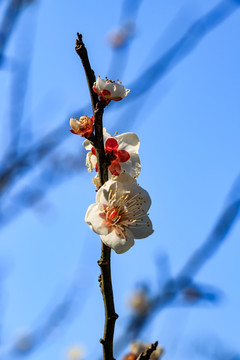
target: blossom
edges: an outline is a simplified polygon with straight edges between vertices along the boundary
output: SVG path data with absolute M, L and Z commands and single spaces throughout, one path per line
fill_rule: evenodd
M 76 345 L 72 347 L 68 350 L 67 355 L 68 359 L 71 360 L 79 360 L 84 358 L 84 352 L 83 348 L 77 345 Z
M 150 302 L 148 298 L 147 293 L 145 289 L 141 289 L 133 293 L 130 299 L 129 304 L 136 314 L 141 315 L 142 315 L 146 314 L 149 309 L 150 303 Z
M 123 253 L 130 249 L 134 244 L 134 239 L 141 239 L 153 234 L 152 224 L 147 213 L 151 204 L 151 200 L 147 191 L 142 188 L 137 184 L 136 180 L 126 173 L 122 173 L 118 178 L 113 178 L 107 181 L 98 191 L 96 195 L 96 203 L 89 206 L 85 218 L 85 220 L 92 230 L 100 235 L 101 239 L 105 245 L 112 248 L 118 254 Z
M 87 115 L 80 117 L 80 119 L 77 118 L 79 117 L 73 118 L 73 116 L 70 120 L 70 127 L 71 127 L 70 131 L 75 134 L 80 135 L 87 138 L 93 133 L 94 127 L 94 119 L 93 115 L 90 119 Z
M 103 132 L 104 146 L 105 150 L 105 154 L 110 164 L 108 168 L 109 170 L 109 176 L 113 175 L 118 176 L 123 171 L 129 174 L 133 177 L 137 177 L 139 175 L 141 167 L 139 158 L 138 153 L 139 146 L 140 144 L 139 139 L 136 134 L 132 133 L 126 133 L 113 137 L 108 133 L 104 127 Z M 98 167 L 96 154 L 96 150 L 92 145 L 89 140 L 85 140 L 83 144 L 86 150 L 90 150 L 86 158 L 86 164 L 88 167 L 90 173 L 94 167 L 96 171 L 98 171 Z
M 113 81 L 109 79 L 103 80 L 105 79 L 101 79 L 99 75 L 97 79 L 97 80 L 93 85 L 93 91 L 99 95 L 100 100 L 105 100 L 108 102 L 112 100 L 117 101 L 119 101 L 126 97 L 130 91 L 129 89 L 125 89 L 124 85 L 118 82 Z

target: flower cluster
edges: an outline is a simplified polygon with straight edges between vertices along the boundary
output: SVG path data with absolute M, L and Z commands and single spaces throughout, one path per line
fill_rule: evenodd
M 109 176 L 113 175 L 118 176 L 124 171 L 133 177 L 137 177 L 139 175 L 141 167 L 140 164 L 140 160 L 138 155 L 138 151 L 140 143 L 138 138 L 136 134 L 132 133 L 125 133 L 114 137 L 108 133 L 104 127 L 103 132 L 104 146 L 105 150 L 105 154 L 109 163 L 108 170 L 109 168 Z M 85 140 L 83 144 L 86 150 L 90 150 L 86 158 L 86 164 L 90 173 L 94 167 L 97 173 L 98 171 L 98 166 L 97 162 L 96 151 L 89 140 Z
M 134 244 L 134 239 L 141 239 L 153 234 L 152 224 L 147 213 L 151 204 L 151 200 L 147 191 L 142 188 L 138 185 L 136 180 L 141 170 L 140 160 L 138 155 L 139 145 L 139 140 L 137 135 L 133 133 L 126 133 L 114 136 L 110 135 L 104 127 L 103 132 L 103 139 L 106 163 L 108 167 L 108 180 L 105 184 L 101 184 L 98 174 L 98 170 L 99 166 L 97 158 L 97 150 L 95 146 L 94 129 L 94 118 L 84 117 L 70 119 L 71 132 L 86 137 L 83 145 L 88 152 L 86 158 L 86 164 L 90 173 L 94 168 L 97 174 L 93 179 L 93 181 L 97 188 L 96 203 L 89 206 L 85 217 L 85 221 L 95 233 L 99 234 L 103 243 L 119 254 L 123 253 L 130 249 Z M 99 77 L 93 85 L 93 91 L 98 94 L 99 101 L 106 105 L 112 100 L 117 101 L 121 100 L 127 96 L 130 90 L 126 89 L 121 83 L 113 81 L 109 79 L 104 80 Z

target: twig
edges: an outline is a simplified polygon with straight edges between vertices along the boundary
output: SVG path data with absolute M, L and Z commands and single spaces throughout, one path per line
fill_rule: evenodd
M 90 95 L 92 104 L 93 113 L 94 113 L 98 99 L 98 98 L 97 94 L 93 91 L 92 87 L 94 82 L 95 82 L 95 74 L 90 65 L 87 51 L 85 46 L 82 40 L 82 35 L 78 33 L 77 34 L 78 39 L 76 39 L 76 44 L 75 49 L 81 60 L 85 73 L 88 85 Z
M 108 161 L 106 158 L 104 148 L 103 139 L 102 116 L 106 105 L 103 101 L 98 101 L 98 97 L 92 89 L 95 78 L 94 72 L 91 68 L 86 48 L 82 40 L 82 36 L 78 32 L 75 49 L 81 60 L 86 76 L 90 94 L 95 122 L 95 136 L 90 139 L 96 149 L 98 164 L 98 168 L 101 185 L 103 185 L 108 179 Z M 103 360 L 113 360 L 113 339 L 115 323 L 118 316 L 115 312 L 111 276 L 111 268 L 110 263 L 111 249 L 102 243 L 101 257 L 97 264 L 101 267 L 100 286 L 103 298 L 105 311 L 105 317 L 104 336 L 100 341 L 103 346 Z
M 142 353 L 138 356 L 137 360 L 149 360 L 152 353 L 156 350 L 158 343 L 158 341 L 157 341 L 154 343 Z

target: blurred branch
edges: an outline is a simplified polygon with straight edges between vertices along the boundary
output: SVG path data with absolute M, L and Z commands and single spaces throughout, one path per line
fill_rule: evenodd
M 11 0 L 5 12 L 3 19 L 3 21 L 0 27 L 0 68 L 4 59 L 4 51 L 8 42 L 10 38 L 10 36 L 15 26 L 21 10 L 23 9 L 24 5 L 26 5 L 34 1 L 24 0 Z
M 83 288 L 79 278 L 80 270 L 78 266 L 74 278 L 65 293 L 60 300 L 57 300 L 53 306 L 49 306 L 37 317 L 27 332 L 20 333 L 16 339 L 7 345 L 2 343 L 0 347 L 0 360 L 11 360 L 28 357 L 35 352 L 45 343 L 52 338 L 51 335 L 58 332 L 66 327 L 68 321 L 75 318 L 72 317 L 74 309 L 78 311 L 78 313 L 82 310 L 87 297 L 85 287 L 83 292 Z M 52 340 L 57 339 L 55 336 Z M 79 306 L 79 302 L 81 302 L 81 306 Z
M 139 113 L 141 114 L 141 109 L 145 102 L 139 101 L 143 95 L 145 99 L 149 96 L 153 96 L 150 90 L 178 65 L 192 53 L 200 42 L 203 39 L 218 26 L 219 26 L 232 15 L 235 11 L 239 10 L 240 0 L 223 0 L 216 5 L 213 9 L 195 21 L 193 23 L 173 46 L 172 46 L 152 64 L 143 71 L 141 75 L 136 78 L 129 86 L 131 93 L 128 100 L 129 105 L 124 114 L 121 114 L 118 120 L 119 126 L 118 132 L 124 128 L 124 119 L 131 117 L 131 125 L 134 125 Z M 151 109 L 159 104 L 161 100 L 158 93 L 158 101 L 151 101 Z M 135 99 L 139 99 L 137 106 L 134 102 Z M 121 103 L 120 106 L 125 106 L 127 103 Z
M 211 10 L 206 14 L 194 22 L 177 42 L 154 63 L 147 68 L 130 86 L 133 96 L 129 97 L 129 100 L 145 95 L 159 80 L 174 68 L 185 58 L 192 53 L 201 40 L 218 26 L 220 25 L 240 7 L 240 0 L 224 0 L 219 3 Z
M 235 199 L 224 209 L 211 233 L 201 247 L 194 252 L 175 278 L 170 278 L 161 291 L 150 298 L 148 302 L 148 306 L 144 312 L 136 314 L 130 318 L 123 335 L 118 339 L 116 345 L 117 351 L 119 351 L 129 342 L 137 338 L 143 329 L 156 313 L 161 311 L 175 299 L 184 289 L 188 289 L 193 283 L 193 280 L 197 273 L 216 252 L 227 236 L 238 218 L 240 210 L 240 195 L 238 192 L 236 201 Z M 233 192 L 231 189 L 230 193 L 233 197 Z M 233 188 L 237 188 L 235 182 Z
M 48 161 L 47 165 L 42 170 L 39 175 L 32 179 L 31 180 L 31 185 L 26 188 L 25 187 L 21 188 L 18 192 L 12 195 L 10 203 L 2 207 L 0 214 L 0 228 L 6 225 L 14 219 L 25 209 L 32 208 L 35 206 L 46 197 L 46 195 L 53 187 L 66 180 L 69 176 L 78 175 L 83 168 L 82 163 L 83 165 L 84 160 L 83 156 L 79 156 L 75 154 L 69 154 L 62 157 L 58 155 L 53 155 Z
M 66 129 L 67 124 L 71 116 L 69 116 L 64 122 L 55 128 L 50 132 L 46 135 L 39 139 L 36 143 L 29 147 L 13 161 L 9 164 L 8 159 L 3 159 L 2 163 L 3 170 L 0 171 L 0 194 L 11 186 L 18 177 L 24 175 L 31 170 L 35 168 L 35 166 L 54 150 L 60 143 L 67 140 Z M 80 113 L 84 113 L 86 111 L 86 107 L 79 110 Z

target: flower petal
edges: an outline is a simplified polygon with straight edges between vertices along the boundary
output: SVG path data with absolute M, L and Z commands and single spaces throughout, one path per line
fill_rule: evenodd
M 95 168 L 97 163 L 97 158 L 91 151 L 87 153 L 86 158 L 86 166 L 88 167 L 88 171 L 91 172 L 93 171 L 93 168 Z
M 112 100 L 118 101 L 126 97 L 130 91 L 129 89 L 125 89 L 124 85 L 115 82 L 110 80 L 104 80 L 99 77 L 101 76 L 98 76 L 97 80 L 93 85 L 93 89 L 97 94 L 102 96 L 102 97 L 107 99 Z
M 102 90 L 101 93 L 101 94 L 103 97 L 110 98 L 111 96 L 111 92 L 110 91 L 105 89 L 106 90 Z
M 100 235 L 101 239 L 105 245 L 113 249 L 117 254 L 121 254 L 129 250 L 134 244 L 135 243 L 133 238 L 132 235 L 130 239 L 130 237 L 125 239 L 118 236 L 115 230 L 114 229 L 107 235 Z
M 138 137 L 136 134 L 132 133 L 128 132 L 130 133 L 124 133 L 116 136 L 115 139 L 117 140 L 118 144 L 118 150 L 122 150 L 123 149 L 129 152 L 130 153 L 138 153 L 140 142 Z
M 122 184 L 133 184 L 137 185 L 137 183 L 136 179 L 135 179 L 127 173 L 123 172 L 124 173 L 121 173 L 117 179 L 117 181 L 121 183 Z
M 154 230 L 153 231 L 152 223 L 148 215 L 146 215 L 141 219 L 143 220 L 142 223 L 145 224 L 141 226 L 141 222 L 139 223 L 133 224 L 129 226 L 129 229 L 132 233 L 134 238 L 136 239 L 140 239 L 145 238 L 152 234 Z
M 101 213 L 101 209 L 100 211 L 98 204 L 93 204 L 89 206 L 85 216 L 85 221 L 90 227 L 93 231 L 101 235 L 107 235 L 109 231 L 109 229 L 108 227 L 104 225 L 104 221 L 102 217 L 99 214 Z
M 110 152 L 118 149 L 118 144 L 117 140 L 111 137 L 107 139 L 105 143 L 105 151 L 109 151 Z
M 84 146 L 86 150 L 91 150 L 92 149 L 92 145 L 90 141 L 89 140 L 85 140 L 82 145 Z
M 112 175 L 116 176 L 120 175 L 121 171 L 121 167 L 119 163 L 112 163 L 108 168 Z
M 130 156 L 130 155 L 127 151 L 123 150 L 119 150 L 118 152 L 117 150 L 117 155 L 119 163 L 120 162 L 125 162 L 129 160 Z
M 149 209 L 151 205 L 151 199 L 147 191 L 138 185 L 139 186 L 129 185 L 128 188 L 129 192 L 130 190 L 130 195 L 129 197 L 130 199 L 135 195 L 139 194 L 141 197 L 142 198 L 141 203 L 140 205 L 143 212 L 147 212 Z
M 141 168 L 140 160 L 138 154 L 134 153 L 131 153 L 130 156 L 129 160 L 127 162 L 121 163 L 122 172 L 123 170 L 131 176 L 135 178 L 140 174 Z
M 104 204 L 108 202 L 109 196 L 110 191 L 114 191 L 116 187 L 116 181 L 111 179 L 110 179 L 97 191 L 96 196 L 96 202 Z

